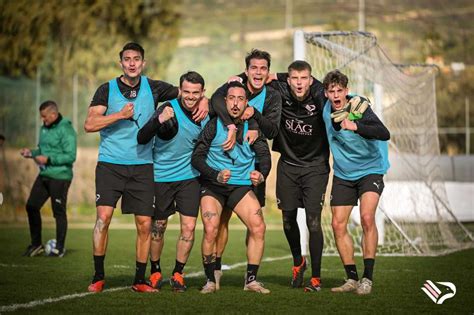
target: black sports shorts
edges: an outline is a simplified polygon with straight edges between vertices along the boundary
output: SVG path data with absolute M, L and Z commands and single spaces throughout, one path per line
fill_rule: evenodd
M 174 182 L 155 182 L 154 186 L 155 192 L 155 211 L 154 220 L 165 220 L 177 211 L 183 215 L 193 217 L 197 217 L 199 212 L 200 196 L 200 185 L 197 178 Z
M 266 181 L 263 182 L 259 184 L 260 185 L 254 186 L 252 184 L 253 190 L 259 202 L 261 207 L 265 207 L 266 193 Z M 254 168 L 258 171 L 260 171 L 260 166 L 257 162 Z
M 357 180 L 351 181 L 342 179 L 336 176 L 333 177 L 332 189 L 331 198 L 331 206 L 350 206 L 348 205 L 356 206 L 361 195 L 366 192 L 374 192 L 380 195 L 382 194 L 384 188 L 383 175 L 379 174 L 370 174 Z
M 324 202 L 325 193 L 328 181 L 329 174 L 326 169 L 319 166 L 302 167 L 289 164 L 280 159 L 277 166 L 277 182 L 276 193 L 278 208 L 285 211 L 291 211 L 300 208 L 305 208 L 307 212 L 321 212 Z
M 252 191 L 252 186 L 228 185 L 217 184 L 212 182 L 204 181 L 201 185 L 201 198 L 205 196 L 211 196 L 218 200 L 222 207 L 223 208 L 228 208 L 233 210 L 244 196 L 250 191 Z
M 148 216 L 152 217 L 154 214 L 153 203 L 154 193 L 153 164 L 133 165 L 122 165 L 103 162 L 98 162 L 96 169 L 96 206 L 110 206 L 115 208 L 118 200 L 122 196 L 121 208 L 123 214 L 130 214 Z

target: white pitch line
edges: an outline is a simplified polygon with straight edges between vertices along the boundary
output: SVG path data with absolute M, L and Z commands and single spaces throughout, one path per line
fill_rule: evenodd
M 77 298 L 80 298 L 88 295 L 95 294 L 91 292 L 86 292 L 82 293 L 77 293 L 63 296 L 55 298 L 49 298 L 41 300 L 33 301 L 27 303 L 19 304 L 14 304 L 6 306 L 0 306 L 0 312 L 9 312 L 17 310 L 21 308 L 32 308 L 43 305 Z M 123 290 L 130 287 L 116 287 L 118 288 L 113 288 L 102 291 L 104 292 L 111 292 L 116 291 Z
M 84 292 L 82 293 L 78 293 L 67 295 L 62 296 L 55 298 L 49 298 L 41 300 L 33 301 L 27 303 L 19 304 L 15 304 L 4 306 L 0 306 L 0 313 L 4 312 L 8 312 L 15 311 L 19 309 L 26 309 L 44 305 L 47 304 L 84 297 L 93 294 L 97 294 L 90 292 Z M 275 257 L 271 257 L 262 259 L 262 262 L 271 262 L 289 259 L 293 256 L 288 255 L 287 256 Z M 123 290 L 130 289 L 130 286 L 123 287 L 119 287 L 102 290 L 104 291 L 100 294 L 111 292 L 119 291 Z M 247 262 L 240 262 L 228 266 L 228 270 L 230 270 L 245 266 L 247 265 Z M 204 275 L 204 271 L 200 271 L 187 274 L 186 275 L 187 278 L 193 278 L 198 277 Z M 123 268 L 128 267 L 123 265 L 114 265 L 115 268 Z M 400 270 L 384 270 L 384 272 L 391 271 L 396 272 L 400 272 Z M 330 269 L 323 268 L 322 271 L 329 271 Z M 407 272 L 411 272 L 414 270 L 403 270 Z
M 22 265 L 12 264 L 8 264 L 0 263 L 0 267 L 13 268 L 28 268 L 31 266 L 27 265 Z
M 127 265 L 113 265 L 112 268 L 123 269 L 131 269 L 134 267 Z
M 41 300 L 33 301 L 27 303 L 7 305 L 5 306 L 0 306 L 0 313 L 4 312 L 8 312 L 15 311 L 19 309 L 27 309 L 52 303 L 84 297 L 93 294 L 97 294 L 90 292 L 84 292 L 82 293 L 78 293 L 67 295 L 62 296 L 55 298 L 49 298 Z M 266 262 L 270 262 L 287 259 L 292 256 L 284 256 L 282 257 L 275 257 L 265 258 L 261 261 Z M 119 287 L 106 289 L 100 294 L 111 292 L 119 291 L 123 290 L 130 289 L 130 285 L 125 287 Z M 186 275 L 187 278 L 193 278 L 198 277 L 204 275 L 203 271 L 191 273 Z M 229 270 L 248 265 L 247 262 L 241 262 L 229 266 Z M 116 265 L 114 267 L 122 268 L 126 266 Z

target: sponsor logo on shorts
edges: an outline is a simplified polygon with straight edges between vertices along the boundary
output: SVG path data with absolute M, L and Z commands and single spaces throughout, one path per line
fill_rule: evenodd
M 380 183 L 374 182 L 373 183 L 377 188 L 378 191 L 380 188 Z
M 206 189 L 202 189 L 201 192 L 201 194 L 204 194 L 207 190 Z
M 59 204 L 61 204 L 62 203 L 60 199 L 55 199 L 55 202 Z
M 451 298 L 455 296 L 456 292 L 456 287 L 453 283 L 449 282 L 436 282 L 438 286 L 434 284 L 431 280 L 426 280 L 426 281 L 421 289 L 435 304 L 443 304 L 444 301 Z
M 96 203 L 100 198 L 101 197 L 100 194 L 96 194 Z

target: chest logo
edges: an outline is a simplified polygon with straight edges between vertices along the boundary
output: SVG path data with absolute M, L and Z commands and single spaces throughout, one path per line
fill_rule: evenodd
M 308 104 L 304 106 L 306 107 L 305 108 L 307 111 L 308 115 L 314 115 L 314 111 L 316 110 L 316 106 L 312 104 Z
M 313 126 L 309 124 L 305 124 L 303 121 L 295 119 L 291 119 L 291 120 L 287 119 L 285 122 L 285 126 L 287 130 L 291 131 L 293 133 L 301 135 L 310 136 L 312 135 L 312 132 Z

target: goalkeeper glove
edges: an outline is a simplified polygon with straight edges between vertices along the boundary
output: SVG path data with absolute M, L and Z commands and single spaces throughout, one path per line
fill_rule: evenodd
M 360 96 L 355 96 L 350 99 L 348 103 L 350 107 L 350 110 L 348 115 L 348 119 L 352 121 L 362 118 L 363 114 L 368 107 L 370 106 L 370 102 L 367 98 Z
M 336 124 L 342 121 L 347 118 L 352 121 L 358 120 L 358 119 L 362 118 L 364 111 L 370 106 L 370 102 L 367 98 L 360 96 L 352 96 L 348 101 L 343 109 L 331 113 L 331 117 Z
M 348 118 L 350 111 L 351 106 L 350 106 L 349 102 L 348 102 L 343 109 L 338 110 L 332 113 L 331 114 L 330 116 L 336 124 L 337 123 L 341 122 L 345 119 Z

